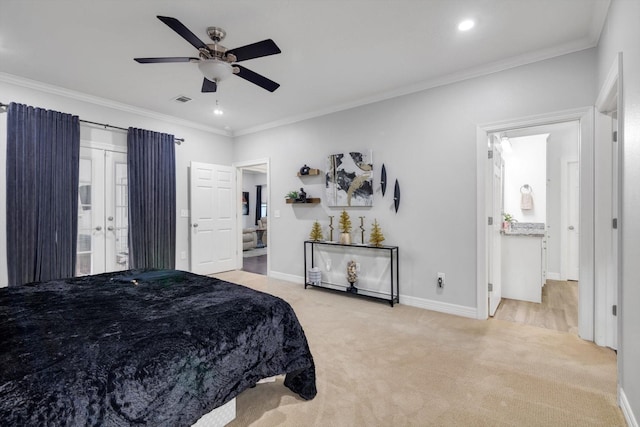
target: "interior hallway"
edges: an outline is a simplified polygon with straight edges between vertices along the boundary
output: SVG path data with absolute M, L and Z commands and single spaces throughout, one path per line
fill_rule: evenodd
M 567 332 L 578 335 L 578 281 L 565 281 L 547 280 L 545 285 L 542 289 L 542 300 L 541 304 L 503 298 L 495 314 L 494 318 L 563 332 Z
M 243 254 L 243 266 L 242 271 L 263 275 L 267 275 L 267 248 L 265 247 L 244 251 Z

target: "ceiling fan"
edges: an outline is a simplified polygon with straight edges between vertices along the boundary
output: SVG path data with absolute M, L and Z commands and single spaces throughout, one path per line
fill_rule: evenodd
M 208 45 L 202 41 L 177 19 L 171 17 L 157 16 L 159 19 L 192 45 L 199 51 L 199 57 L 171 57 L 149 58 L 133 58 L 141 64 L 154 63 L 189 62 L 197 64 L 204 77 L 202 88 L 202 92 L 216 92 L 219 81 L 232 74 L 236 75 L 271 92 L 275 91 L 280 85 L 273 81 L 238 64 L 236 62 L 282 53 L 273 40 L 269 39 L 233 49 L 228 49 L 218 43 L 225 38 L 226 33 L 223 29 L 216 27 L 207 27 L 207 32 L 213 43 Z

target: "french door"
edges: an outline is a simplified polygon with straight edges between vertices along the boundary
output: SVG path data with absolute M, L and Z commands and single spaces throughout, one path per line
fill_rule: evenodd
M 80 154 L 78 220 L 78 234 L 76 276 L 80 276 L 128 269 L 129 263 L 128 238 L 128 202 L 127 153 L 98 148 L 81 147 Z

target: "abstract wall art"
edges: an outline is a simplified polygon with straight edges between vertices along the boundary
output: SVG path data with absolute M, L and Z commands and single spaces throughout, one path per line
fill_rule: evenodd
M 369 151 L 339 153 L 328 156 L 325 181 L 327 206 L 334 207 L 365 206 L 373 206 L 373 170 L 372 153 L 370 149 Z

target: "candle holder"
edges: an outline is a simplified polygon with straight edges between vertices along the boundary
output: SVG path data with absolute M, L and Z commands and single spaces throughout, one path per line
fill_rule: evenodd
M 333 241 L 333 231 L 334 229 L 333 224 L 333 220 L 334 216 L 329 216 L 330 220 L 329 227 L 329 241 Z

